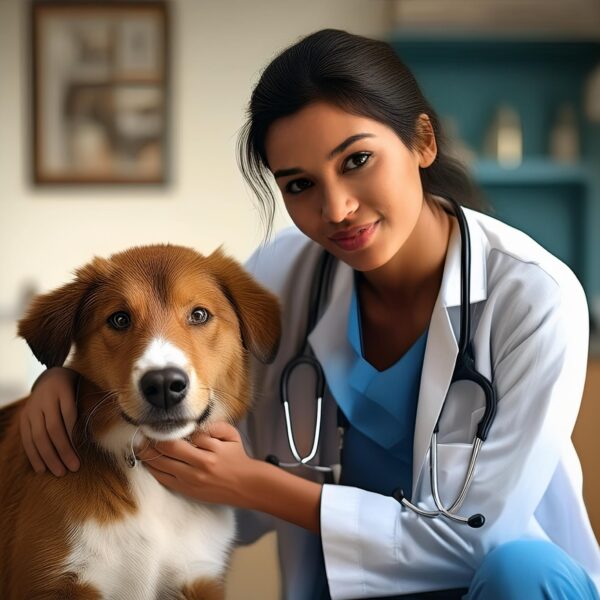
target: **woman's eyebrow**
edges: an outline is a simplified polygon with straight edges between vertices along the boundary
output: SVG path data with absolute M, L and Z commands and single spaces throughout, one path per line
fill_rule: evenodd
M 359 133 L 349 137 L 331 151 L 328 156 L 328 160 L 332 159 L 337 155 L 342 152 L 348 147 L 355 142 L 362 139 L 370 137 L 375 137 L 375 135 L 370 133 Z
M 376 137 L 374 134 L 368 133 L 361 133 L 350 136 L 337 146 L 328 154 L 327 159 L 330 160 L 343 151 L 355 142 L 365 138 Z M 281 169 L 274 172 L 274 178 L 276 179 L 282 177 L 299 174 L 304 171 L 298 167 L 292 167 L 294 168 Z

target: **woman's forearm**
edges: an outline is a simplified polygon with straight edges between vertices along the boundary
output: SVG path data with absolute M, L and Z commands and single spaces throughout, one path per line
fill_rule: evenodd
M 254 460 L 248 474 L 246 489 L 241 493 L 245 497 L 247 508 L 267 513 L 319 534 L 320 529 L 320 502 L 322 485 L 302 478 L 266 462 Z

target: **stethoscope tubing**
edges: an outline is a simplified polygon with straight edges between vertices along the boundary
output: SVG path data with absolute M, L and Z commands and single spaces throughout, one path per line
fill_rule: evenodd
M 292 453 L 297 462 L 303 465 L 305 465 L 313 459 L 316 454 L 320 437 L 321 416 L 322 396 L 317 397 L 317 414 L 315 419 L 316 423 L 313 439 L 313 445 L 309 454 L 305 457 L 301 457 L 297 449 L 292 428 L 289 403 L 286 399 L 284 403 L 285 416 L 288 439 Z
M 334 262 L 333 257 L 325 251 L 319 260 L 311 288 L 307 328 L 301 353 L 289 361 L 283 370 L 280 384 L 281 400 L 284 410 L 288 443 L 296 463 L 282 463 L 273 455 L 267 456 L 267 461 L 285 468 L 295 468 L 303 466 L 330 475 L 334 468 L 308 464 L 316 455 L 320 438 L 322 402 L 325 391 L 325 377 L 321 365 L 312 353 L 308 344 L 308 336 L 315 326 L 325 303 Z M 430 441 L 430 476 L 432 496 L 437 510 L 426 510 L 409 501 L 401 489 L 394 490 L 393 497 L 405 507 L 424 517 L 431 518 L 443 516 L 455 522 L 478 528 L 485 524 L 485 517 L 479 513 L 466 517 L 455 514 L 463 505 L 472 482 L 479 453 L 495 417 L 497 406 L 497 400 L 494 388 L 489 380 L 476 370 L 470 338 L 470 280 L 471 268 L 470 235 L 466 218 L 460 206 L 453 199 L 448 199 L 452 206 L 460 228 L 461 246 L 461 286 L 460 331 L 457 357 L 451 383 L 464 380 L 471 381 L 480 386 L 485 395 L 485 409 L 472 445 L 470 458 L 462 488 L 453 504 L 447 509 L 440 497 L 439 490 L 437 458 L 437 437 L 443 406 Z M 312 367 L 316 375 L 317 414 L 312 446 L 308 455 L 302 457 L 296 446 L 291 420 L 288 386 L 292 371 L 302 364 Z
M 465 499 L 471 483 L 477 458 L 483 441 L 479 438 L 475 438 L 472 448 L 471 455 L 464 482 L 460 494 L 450 508 L 446 509 L 439 496 L 438 481 L 437 454 L 437 433 L 433 433 L 430 445 L 430 476 L 432 491 L 432 496 L 437 509 L 436 511 L 428 511 L 410 502 L 404 495 L 404 491 L 400 489 L 394 490 L 393 497 L 404 506 L 421 516 L 429 518 L 435 518 L 440 516 L 444 516 L 452 521 L 468 525 L 474 528 L 480 528 L 485 522 L 485 517 L 479 513 L 466 517 L 455 514 L 461 507 Z

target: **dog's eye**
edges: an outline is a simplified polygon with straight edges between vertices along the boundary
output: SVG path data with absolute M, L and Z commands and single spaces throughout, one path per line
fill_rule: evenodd
M 207 322 L 210 317 L 209 313 L 206 309 L 201 307 L 197 307 L 192 311 L 190 315 L 189 320 L 192 324 L 202 324 Z
M 113 314 L 107 319 L 107 323 L 113 328 L 117 330 L 122 330 L 128 328 L 131 323 L 131 319 L 129 314 L 122 311 L 120 311 Z

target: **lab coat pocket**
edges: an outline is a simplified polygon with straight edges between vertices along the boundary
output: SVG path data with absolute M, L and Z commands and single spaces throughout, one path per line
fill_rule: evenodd
M 461 491 L 464 483 L 471 455 L 472 448 L 471 444 L 457 443 L 449 443 L 445 444 L 438 444 L 437 453 L 438 491 L 440 497 L 443 504 L 448 508 L 454 503 Z

